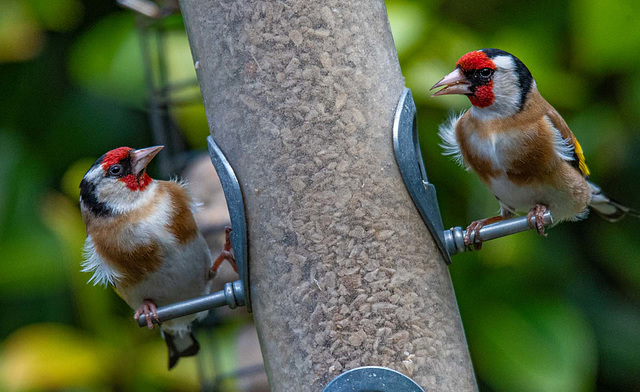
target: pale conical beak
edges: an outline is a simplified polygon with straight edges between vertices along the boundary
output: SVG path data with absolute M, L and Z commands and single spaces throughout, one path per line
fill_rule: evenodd
M 461 68 L 456 68 L 455 70 L 447 75 L 432 87 L 430 90 L 440 87 L 445 86 L 444 88 L 434 93 L 432 96 L 436 96 L 454 94 L 468 94 L 472 93 L 470 89 L 470 82 L 465 76 L 460 69 Z
M 164 146 L 160 145 L 136 150 L 130 152 L 131 163 L 133 171 L 136 176 L 140 175 L 145 169 L 149 163 L 157 154 Z

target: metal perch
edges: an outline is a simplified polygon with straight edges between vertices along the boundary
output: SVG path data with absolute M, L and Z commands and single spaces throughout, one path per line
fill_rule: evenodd
M 486 241 L 529 230 L 532 228 L 527 221 L 527 216 L 520 217 L 498 222 L 485 226 L 478 231 L 478 236 L 482 241 Z M 458 226 L 444 231 L 444 240 L 448 253 L 452 255 L 470 250 L 472 250 L 471 247 L 465 247 L 463 238 L 467 231 Z M 543 216 L 545 226 L 552 224 L 553 220 L 551 214 L 547 211 Z M 473 244 L 476 236 L 472 234 L 469 242 Z M 535 215 L 531 220 L 535 227 Z
M 202 311 L 227 305 L 233 309 L 239 306 L 245 306 L 244 289 L 241 281 L 226 283 L 223 290 L 208 295 L 187 300 L 158 308 L 157 311 L 157 318 L 152 321 L 157 324 L 186 315 L 197 313 Z M 146 326 L 146 319 L 145 315 L 141 315 L 137 321 L 140 327 Z

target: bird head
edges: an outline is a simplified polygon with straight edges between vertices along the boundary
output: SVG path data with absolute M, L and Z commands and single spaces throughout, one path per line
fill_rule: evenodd
M 508 52 L 497 49 L 482 49 L 467 53 L 457 61 L 455 69 L 434 85 L 431 89 L 445 87 L 432 95 L 435 96 L 457 94 L 466 95 L 472 103 L 472 114 L 489 118 L 498 118 L 510 116 L 524 108 L 528 93 L 535 87 L 535 82 L 526 66 L 517 58 Z
M 143 198 L 152 182 L 151 178 L 146 172 L 146 167 L 153 158 L 164 146 L 156 146 L 136 150 L 128 147 L 122 147 L 109 151 L 97 160 L 87 172 L 80 184 L 80 199 L 82 211 L 88 211 L 97 216 L 106 216 L 127 211 L 135 206 L 137 202 Z

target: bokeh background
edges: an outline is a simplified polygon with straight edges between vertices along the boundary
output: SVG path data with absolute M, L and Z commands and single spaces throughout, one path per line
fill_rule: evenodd
M 122 145 L 141 147 L 153 144 L 148 108 L 149 97 L 140 40 L 140 23 L 131 11 L 120 9 L 113 0 L 0 0 L 0 323 L 0 391 L 89 391 L 198 390 L 199 369 L 194 359 L 185 360 L 172 372 L 166 370 L 166 350 L 156 331 L 139 330 L 131 320 L 131 311 L 112 290 L 86 285 L 89 275 L 78 272 L 85 233 L 78 207 L 78 183 L 90 164 L 107 150 Z M 430 180 L 436 185 L 445 226 L 465 225 L 472 220 L 495 214 L 499 206 L 477 178 L 441 155 L 436 126 L 449 115 L 470 106 L 465 97 L 430 98 L 428 89 L 451 69 L 462 53 L 493 46 L 514 53 L 531 69 L 542 95 L 559 110 L 581 142 L 594 180 L 618 200 L 640 209 L 640 27 L 640 3 L 634 0 L 509 1 L 505 0 L 411 1 L 387 0 L 388 13 L 407 86 L 411 88 L 418 107 L 421 144 Z M 543 240 L 530 231 L 486 244 L 481 252 L 457 255 L 450 269 L 481 391 L 640 391 L 640 240 L 640 220 L 628 219 L 613 225 L 594 215 L 585 221 L 558 225 Z M 243 366 L 237 342 L 250 321 L 241 311 L 221 316 L 204 340 L 207 356 L 214 345 L 216 362 L 203 365 L 220 375 Z M 196 78 L 182 21 L 178 15 L 164 20 L 167 79 L 178 84 Z M 193 151 L 203 150 L 208 132 L 202 104 L 187 98 L 170 109 L 170 118 L 183 132 L 186 145 Z M 243 390 L 237 382 L 218 383 L 218 390 Z

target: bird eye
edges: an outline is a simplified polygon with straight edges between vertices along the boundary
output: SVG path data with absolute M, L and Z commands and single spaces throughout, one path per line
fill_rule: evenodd
M 491 77 L 494 71 L 492 69 L 488 68 L 484 68 L 479 71 L 481 77 L 483 78 L 487 78 Z
M 115 164 L 111 166 L 110 166 L 108 170 L 108 174 L 111 176 L 117 176 L 121 174 L 123 170 L 122 166 L 119 164 Z

